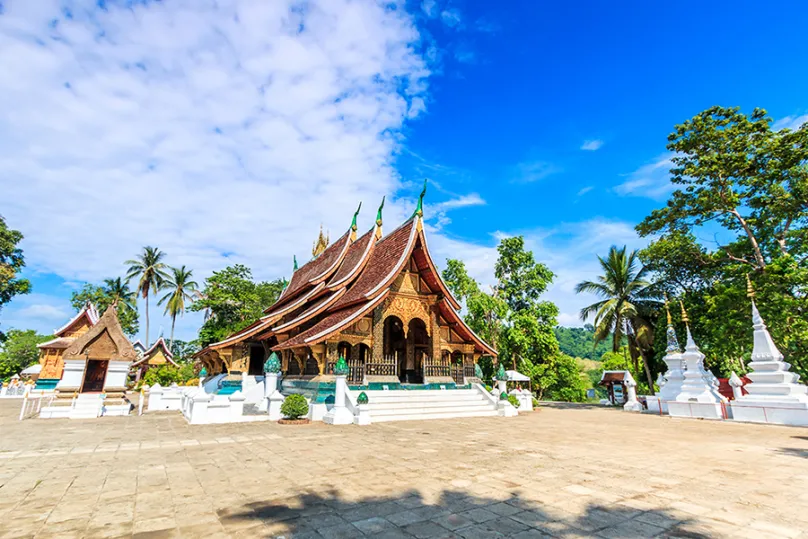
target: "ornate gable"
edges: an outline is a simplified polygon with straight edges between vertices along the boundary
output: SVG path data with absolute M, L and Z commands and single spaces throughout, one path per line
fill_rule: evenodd
M 88 331 L 79 337 L 68 347 L 63 356 L 63 360 L 88 359 L 99 359 L 132 362 L 137 359 L 137 355 L 132 345 L 122 331 L 116 312 L 115 306 L 110 306 L 104 313 L 95 325 Z

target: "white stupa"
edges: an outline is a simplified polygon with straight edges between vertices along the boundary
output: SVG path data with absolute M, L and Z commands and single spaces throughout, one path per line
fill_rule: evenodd
M 748 294 L 752 300 L 752 317 L 754 332 L 754 344 L 749 367 L 752 371 L 746 375 L 752 381 L 743 387 L 749 393 L 734 400 L 732 404 L 733 419 L 743 421 L 808 426 L 808 387 L 798 383 L 799 374 L 789 372 L 790 364 L 783 361 L 783 356 L 774 343 L 754 302 L 754 291 L 747 275 L 748 287 Z
M 668 414 L 674 417 L 693 417 L 709 419 L 723 419 L 725 415 L 726 398 L 721 395 L 710 381 L 710 376 L 703 363 L 705 356 L 694 342 L 689 326 L 686 312 L 682 306 L 683 315 L 682 320 L 686 323 L 687 339 L 685 351 L 682 355 L 685 365 L 684 379 L 680 392 L 675 399 L 668 402 Z
M 645 396 L 649 411 L 668 413 L 668 402 L 676 399 L 682 389 L 682 383 L 684 379 L 682 355 L 676 334 L 673 327 L 667 301 L 666 299 L 665 305 L 667 317 L 667 328 L 666 332 L 667 340 L 666 356 L 663 359 L 667 366 L 667 371 L 664 375 L 665 384 L 659 384 L 661 390 L 656 396 Z

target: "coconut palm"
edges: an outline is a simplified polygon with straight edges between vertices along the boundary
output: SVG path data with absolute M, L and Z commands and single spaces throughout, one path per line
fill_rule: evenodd
M 585 321 L 594 314 L 595 336 L 595 345 L 612 335 L 613 352 L 618 352 L 624 335 L 628 340 L 630 353 L 636 368 L 638 357 L 642 359 L 651 394 L 654 392 L 649 360 L 653 353 L 653 312 L 658 303 L 654 298 L 650 282 L 646 280 L 648 270 L 639 263 L 637 250 L 627 254 L 627 247 L 618 248 L 612 245 L 606 258 L 598 257 L 603 273 L 594 281 L 582 281 L 575 286 L 576 293 L 589 292 L 601 297 L 599 301 L 580 310 L 580 318 Z
M 166 264 L 162 262 L 165 253 L 154 247 L 147 246 L 143 248 L 143 252 L 134 259 L 125 262 L 129 267 L 127 273 L 127 283 L 134 278 L 138 278 L 138 284 L 136 288 L 136 293 L 140 294 L 146 301 L 146 324 L 145 335 L 147 348 L 150 344 L 149 337 L 149 293 L 156 294 L 158 290 L 162 288 L 163 284 L 168 277 Z
M 117 304 L 119 309 L 129 311 L 135 311 L 137 294 L 129 288 L 128 283 L 123 281 L 120 277 L 113 279 L 104 279 L 104 290 L 105 294 L 110 298 L 112 303 Z
M 176 317 L 183 315 L 186 309 L 186 302 L 193 302 L 198 293 L 198 284 L 192 280 L 192 271 L 183 266 L 180 268 L 171 268 L 172 275 L 167 278 L 164 284 L 164 288 L 170 291 L 159 300 L 158 305 L 166 304 L 164 313 L 170 316 L 172 320 L 171 333 L 169 347 L 172 350 Z

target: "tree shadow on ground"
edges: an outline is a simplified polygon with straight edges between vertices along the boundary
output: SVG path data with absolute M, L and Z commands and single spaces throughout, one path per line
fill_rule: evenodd
M 709 536 L 697 531 L 695 523 L 661 510 L 640 511 L 626 506 L 589 505 L 577 517 L 556 508 L 544 509 L 537 504 L 514 495 L 504 500 L 483 498 L 457 491 L 443 491 L 436 503 L 430 504 L 415 491 L 392 497 L 371 497 L 357 501 L 345 500 L 335 493 L 302 495 L 298 497 L 251 504 L 249 511 L 218 515 L 226 528 L 242 529 L 245 536 L 293 539 L 329 539 L 365 537 L 388 538 L 448 539 L 452 538 L 475 539 L 507 537 L 517 539 L 552 537 L 566 538 L 579 537 L 629 538 L 660 537 L 705 538 Z
M 808 449 L 800 448 L 779 448 L 777 451 L 778 453 L 786 455 L 804 458 L 808 458 Z
M 622 412 L 622 406 L 616 406 L 606 405 L 594 402 L 575 403 L 571 402 L 540 401 L 540 408 L 567 409 L 590 409 L 613 410 L 618 410 Z

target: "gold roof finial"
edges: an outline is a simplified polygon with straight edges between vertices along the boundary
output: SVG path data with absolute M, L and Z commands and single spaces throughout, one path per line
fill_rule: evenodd
M 746 276 L 747 288 L 747 297 L 753 300 L 754 300 L 756 294 L 749 275 L 747 272 Z
M 323 227 L 321 223 L 319 234 L 317 239 L 314 243 L 312 251 L 312 256 L 317 257 L 325 251 L 329 244 L 329 237 L 323 233 Z
M 665 299 L 664 304 L 667 316 L 667 324 L 668 326 L 672 325 L 672 320 L 669 307 L 669 303 L 667 293 L 665 293 L 664 296 Z
M 681 300 L 679 301 L 682 315 L 681 319 L 683 323 L 684 322 L 686 326 L 689 325 L 689 320 L 687 312 L 685 309 L 683 302 Z

